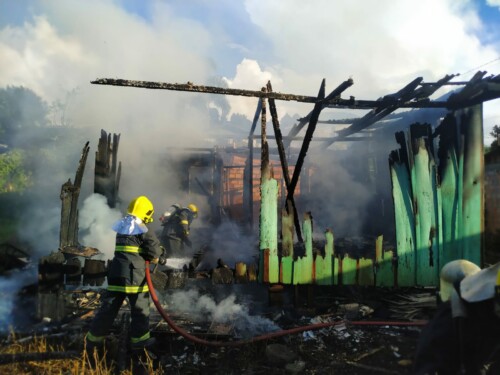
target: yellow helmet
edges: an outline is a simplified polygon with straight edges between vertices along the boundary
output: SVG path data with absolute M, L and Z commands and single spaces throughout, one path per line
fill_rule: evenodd
M 135 216 L 143 221 L 145 224 L 153 222 L 153 216 L 154 210 L 152 202 L 145 196 L 139 196 L 131 201 L 128 207 L 128 214 Z
M 198 209 L 196 205 L 192 203 L 188 205 L 187 208 L 192 212 L 195 217 L 197 217 L 198 211 Z

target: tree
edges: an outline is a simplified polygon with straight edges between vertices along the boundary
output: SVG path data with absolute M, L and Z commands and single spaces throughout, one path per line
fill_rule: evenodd
M 500 138 L 500 126 L 496 125 L 494 125 L 491 132 L 488 134 L 495 139 L 494 140 L 491 144 L 491 148 L 490 151 L 492 151 L 497 150 L 500 146 L 498 143 L 498 142 Z
M 47 123 L 47 118 L 48 108 L 46 103 L 36 94 L 32 90 L 22 87 L 17 87 L 7 86 L 9 87 L 0 89 L 0 142 L 9 146 L 15 146 L 19 136 L 24 135 L 31 130 L 45 126 Z
M 14 150 L 0 155 L 0 193 L 13 192 L 21 192 L 31 185 L 31 173 L 27 171 L 24 166 L 25 160 L 25 155 L 23 151 L 19 150 Z

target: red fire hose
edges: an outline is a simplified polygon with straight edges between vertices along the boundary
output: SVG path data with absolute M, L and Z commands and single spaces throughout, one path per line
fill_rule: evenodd
M 157 309 L 160 314 L 172 329 L 183 337 L 195 343 L 208 346 L 223 347 L 232 347 L 245 345 L 287 335 L 334 326 L 342 324 L 366 326 L 421 326 L 426 325 L 427 321 L 401 322 L 393 321 L 389 322 L 385 321 L 348 321 L 344 320 L 340 321 L 324 323 L 319 323 L 273 332 L 247 339 L 235 341 L 213 341 L 200 338 L 193 335 L 176 325 L 163 308 L 160 303 L 151 280 L 148 260 L 146 263 L 146 278 L 152 299 Z

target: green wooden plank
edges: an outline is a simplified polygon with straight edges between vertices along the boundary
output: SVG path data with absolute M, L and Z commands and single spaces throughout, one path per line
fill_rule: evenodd
M 316 284 L 321 285 L 333 285 L 333 234 L 331 230 L 327 229 L 325 233 L 325 256 L 318 255 L 315 260 L 316 264 L 316 275 L 315 280 Z
M 376 238 L 375 244 L 376 264 L 375 270 L 376 270 L 375 282 L 376 286 L 380 286 L 385 287 L 390 286 L 394 286 L 394 278 L 393 257 L 393 251 L 383 251 L 383 236 L 381 235 Z
M 268 274 L 265 276 L 265 268 L 263 262 L 259 262 L 263 266 L 259 271 L 259 281 L 263 282 L 267 281 L 271 283 L 275 283 L 279 282 L 279 270 L 278 247 L 278 185 L 277 180 L 270 178 L 261 180 L 261 198 L 260 221 L 260 258 L 264 258 L 264 251 L 269 249 L 268 268 Z
M 374 284 L 374 267 L 373 260 L 371 259 L 362 258 L 360 259 L 359 260 L 359 285 L 364 286 L 373 286 Z
M 289 256 L 290 257 L 283 257 L 281 260 L 281 278 L 280 282 L 284 284 L 291 284 L 293 275 L 292 273 L 293 271 L 293 257 Z
M 463 187 L 463 206 L 462 225 L 463 247 L 463 258 L 481 266 L 482 240 L 484 229 L 484 170 L 482 108 L 482 103 L 459 111 L 461 126 L 464 132 L 464 164 Z
M 294 219 L 292 209 L 290 213 L 287 213 L 287 211 L 284 207 L 282 210 L 282 232 L 282 245 L 280 278 L 280 282 L 286 284 L 292 284 L 293 256 Z
M 459 205 L 458 186 L 459 168 L 455 146 L 455 142 L 445 144 L 440 147 L 440 152 L 444 155 L 440 158 L 441 174 L 440 172 L 441 180 L 440 193 L 441 193 L 442 231 L 442 248 L 440 260 L 440 269 L 445 264 L 453 260 L 459 259 L 461 255 L 458 249 L 457 243 L 458 229 L 458 211 Z M 456 125 L 454 121 L 451 125 L 454 127 L 447 132 L 456 131 Z
M 381 287 L 390 287 L 394 286 L 394 279 L 393 256 L 393 251 L 384 251 L 382 259 L 379 261 L 377 269 L 376 278 L 376 286 Z
M 396 233 L 396 244 L 398 267 L 397 266 L 398 278 L 398 286 L 414 286 L 416 282 L 415 234 L 415 224 L 412 201 L 411 190 L 411 184 L 407 167 L 401 162 L 396 161 L 390 164 L 392 184 L 392 192 L 394 204 Z
M 298 257 L 297 259 L 293 261 L 293 271 L 292 269 L 293 275 L 292 284 L 295 285 L 301 284 L 301 275 L 302 261 L 302 257 Z
M 457 240 L 455 243 L 456 247 L 457 259 L 463 259 L 463 229 L 462 225 L 463 219 L 463 185 L 464 163 L 464 140 L 462 136 L 459 141 L 458 163 L 457 190 L 458 201 L 457 212 Z
M 349 254 L 345 254 L 344 258 L 342 260 L 342 284 L 345 285 L 355 285 L 356 283 L 357 260 L 350 257 Z
M 303 229 L 303 233 L 305 249 L 305 256 L 301 259 L 300 282 L 302 284 L 310 284 L 313 282 L 313 278 L 312 274 L 313 270 L 313 264 L 312 241 L 312 224 L 311 217 L 308 213 L 304 215 Z
M 414 176 L 412 176 L 413 196 L 416 209 L 416 221 L 418 224 L 416 230 L 416 265 L 417 269 L 416 278 L 417 285 L 424 286 L 428 286 L 437 285 L 437 274 L 436 267 L 434 267 L 433 260 L 437 255 L 436 236 L 436 221 L 434 203 L 434 195 L 432 182 L 433 161 L 426 147 L 424 138 L 420 137 L 412 140 L 416 147 L 413 157 L 414 167 Z
M 339 257 L 334 255 L 333 258 L 333 284 L 335 285 L 339 285 L 340 283 L 340 274 L 339 270 L 340 268 L 341 260 L 339 260 Z

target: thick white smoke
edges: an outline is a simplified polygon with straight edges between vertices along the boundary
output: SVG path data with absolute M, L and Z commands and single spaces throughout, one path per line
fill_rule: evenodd
M 106 197 L 99 194 L 92 194 L 84 200 L 81 208 L 79 212 L 79 225 L 81 244 L 85 246 L 94 247 L 104 254 L 104 259 L 111 259 L 114 253 L 116 232 L 111 229 L 113 223 L 121 218 L 122 214 L 119 210 L 108 208 Z
M 246 336 L 275 331 L 281 329 L 275 323 L 268 319 L 258 316 L 253 316 L 249 315 L 249 310 L 247 306 L 236 302 L 236 296 L 232 294 L 218 302 L 217 302 L 209 295 L 200 294 L 199 290 L 191 289 L 190 290 L 176 291 L 167 297 L 168 309 L 180 314 L 188 314 L 191 319 L 211 323 L 225 323 L 234 325 L 235 330 L 240 334 Z

